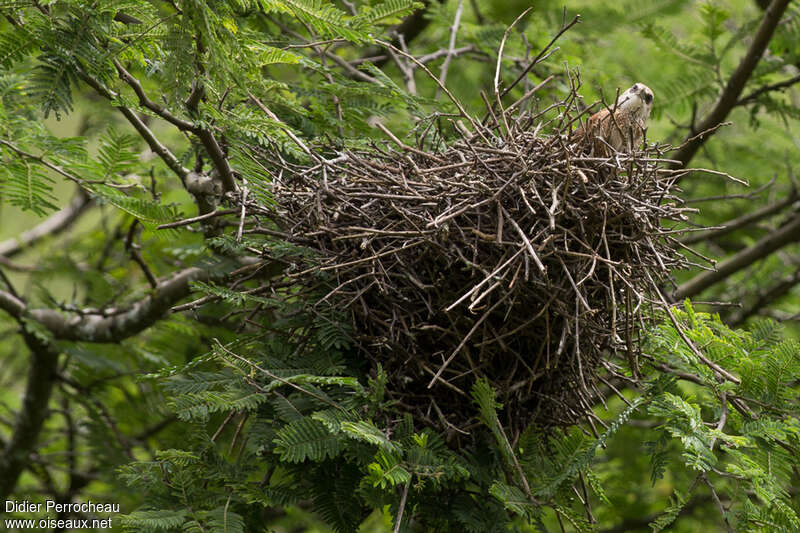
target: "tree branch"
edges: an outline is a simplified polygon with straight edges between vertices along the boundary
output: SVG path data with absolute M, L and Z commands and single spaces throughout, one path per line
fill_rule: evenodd
M 8 141 L 0 139 L 0 144 L 1 144 L 18 155 L 24 158 L 33 160 L 45 167 L 74 182 L 80 186 L 82 186 L 90 182 L 74 175 L 61 167 L 47 161 L 43 156 L 30 153 L 25 151 Z
M 196 126 L 191 122 L 176 116 L 171 113 L 165 108 L 157 104 L 148 98 L 139 80 L 133 76 L 115 59 L 113 63 L 117 70 L 120 78 L 122 80 L 131 87 L 138 98 L 141 106 L 150 110 L 163 119 L 172 124 L 182 131 L 188 131 L 195 132 Z
M 677 288 L 670 297 L 673 302 L 696 295 L 712 285 L 721 281 L 738 271 L 765 257 L 784 246 L 794 242 L 800 241 L 800 213 L 796 213 L 787 223 L 749 247 L 721 262 L 717 266 L 716 270 L 703 272 Z
M 704 241 L 711 239 L 717 239 L 734 231 L 750 225 L 776 214 L 794 203 L 798 196 L 798 191 L 794 188 L 785 199 L 770 205 L 765 206 L 755 211 L 733 219 L 723 224 L 723 228 L 692 233 L 692 234 L 679 240 L 683 245 L 689 245 Z
M 43 425 L 47 417 L 48 406 L 56 376 L 59 350 L 51 343 L 23 329 L 23 337 L 31 353 L 26 389 L 22 405 L 17 416 L 12 436 L 6 445 L 0 458 L 0 500 L 6 500 L 13 490 L 22 471 L 29 463 L 29 457 L 35 447 Z M 3 302 L 3 293 L 0 292 L 0 306 Z
M 745 105 L 756 101 L 759 96 L 766 93 L 785 89 L 790 87 L 800 82 L 800 74 L 786 80 L 772 84 L 763 86 L 737 101 L 736 105 L 739 106 Z
M 71 226 L 90 206 L 92 202 L 83 189 L 78 188 L 75 196 L 68 206 L 53 214 L 33 228 L 24 232 L 19 236 L 0 242 L 0 256 L 8 258 L 13 257 L 42 238 L 59 234 Z
M 51 309 L 29 309 L 23 301 L 4 291 L 0 291 L 0 308 L 19 320 L 25 318 L 32 319 L 41 324 L 58 340 L 97 342 L 118 342 L 136 334 L 147 328 L 166 315 L 174 304 L 190 294 L 190 284 L 195 281 L 206 280 L 216 277 L 207 270 L 195 267 L 191 267 L 177 273 L 158 284 L 158 288 L 142 299 L 134 303 L 128 309 L 107 310 L 105 314 L 89 314 L 66 316 L 61 312 Z
M 791 0 L 772 0 L 764 15 L 748 50 L 737 67 L 731 75 L 725 88 L 713 108 L 696 127 L 695 131 L 703 132 L 721 124 L 736 105 L 746 84 L 763 54 L 782 16 Z M 710 134 L 698 136 L 688 142 L 671 157 L 679 163 L 672 164 L 673 168 L 685 167 L 711 135 Z
M 153 112 L 182 131 L 187 131 L 196 135 L 202 143 L 219 174 L 225 192 L 236 191 L 236 186 L 233 172 L 223 151 L 215 137 L 210 130 L 198 126 L 169 112 L 168 110 L 149 99 L 143 89 L 140 81 L 129 73 L 118 61 L 113 61 L 121 79 L 131 87 L 138 98 L 141 105 Z
M 726 322 L 732 326 L 737 326 L 753 315 L 757 313 L 762 309 L 791 291 L 796 285 L 800 284 L 800 269 L 793 274 L 784 277 L 774 285 L 763 290 L 759 291 L 757 298 L 749 305 L 731 313 Z
M 161 158 L 164 162 L 181 180 L 185 184 L 185 180 L 190 171 L 182 165 L 176 156 L 165 146 L 158 140 L 152 132 L 138 116 L 134 111 L 125 106 L 116 106 L 119 110 L 132 125 L 149 146 L 151 150 Z M 113 101 L 119 98 L 117 94 L 104 86 L 98 81 L 82 72 L 82 79 L 99 94 L 109 100 Z
M 463 10 L 463 0 L 459 0 L 458 4 L 452 25 L 450 29 L 450 34 L 449 43 L 447 49 L 447 53 L 441 67 L 439 79 L 441 80 L 442 84 L 446 86 L 446 81 L 449 68 L 455 48 L 456 39 Z M 438 99 L 441 90 L 437 87 L 434 99 Z M 402 42 L 406 42 L 404 38 Z

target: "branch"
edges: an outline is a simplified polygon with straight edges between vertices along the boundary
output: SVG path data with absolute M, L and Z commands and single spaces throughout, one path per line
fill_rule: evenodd
M 96 182 L 90 182 L 72 174 L 63 168 L 47 161 L 43 156 L 39 156 L 25 151 L 5 140 L 0 139 L 0 143 L 18 155 L 25 158 L 33 160 L 45 167 L 74 182 L 80 186 L 86 185 L 88 183 L 98 183 Z
M 140 250 L 140 245 L 134 241 L 137 234 L 137 229 L 140 229 L 139 219 L 134 219 L 130 226 L 124 245 L 125 250 L 130 254 L 132 259 L 141 269 L 152 289 L 158 289 L 158 282 L 156 278 L 142 256 Z
M 121 79 L 131 87 L 139 99 L 140 105 L 150 110 L 182 131 L 187 131 L 197 135 L 210 157 L 220 175 L 223 186 L 225 192 L 236 191 L 236 186 L 233 172 L 223 151 L 215 137 L 209 129 L 200 127 L 184 119 L 179 118 L 171 113 L 165 108 L 157 104 L 148 98 L 142 87 L 141 82 L 133 76 L 115 59 L 114 63 Z
M 133 110 L 125 106 L 118 105 L 116 106 L 147 143 L 151 150 L 159 156 L 164 162 L 181 180 L 184 187 L 195 199 L 200 215 L 206 214 L 214 211 L 215 205 L 208 200 L 208 191 L 198 191 L 196 184 L 189 178 L 201 176 L 183 166 L 177 157 L 164 145 L 158 140 L 152 132 Z M 118 94 L 102 85 L 99 81 L 81 72 L 81 78 L 100 95 L 112 101 L 118 100 Z M 203 175 L 202 178 L 211 181 L 210 177 Z M 223 157 L 226 166 L 228 161 Z
M 456 39 L 463 11 L 463 0 L 459 0 L 458 4 L 452 25 L 450 29 L 450 37 L 446 56 L 442 64 L 439 77 L 443 85 L 446 86 L 446 82 L 448 71 L 453 55 L 455 48 Z M 438 99 L 441 92 L 438 86 L 433 99 Z
M 580 22 L 580 15 L 576 15 L 568 24 L 565 20 L 562 26 L 553 38 L 525 68 L 512 83 L 501 92 L 500 97 L 503 97 L 511 91 L 519 82 L 523 80 L 526 76 L 538 63 L 542 61 L 548 51 L 559 38 L 574 25 Z
M 6 500 L 13 490 L 22 471 L 29 463 L 29 457 L 33 451 L 48 413 L 48 406 L 56 376 L 59 351 L 53 344 L 23 329 L 23 337 L 31 353 L 26 389 L 21 407 L 14 425 L 13 435 L 6 445 L 0 458 L 0 500 Z M 4 302 L 4 293 L 0 292 L 0 307 Z
M 160 225 L 156 228 L 160 230 L 180 227 L 211 218 L 235 213 L 239 210 L 236 209 L 229 209 L 225 210 L 216 210 L 205 214 L 190 218 Z
M 79 188 L 75 196 L 69 205 L 55 213 L 33 228 L 24 232 L 19 236 L 0 242 L 0 256 L 8 258 L 13 257 L 42 238 L 59 234 L 71 226 L 90 206 L 92 201 L 84 191 Z
M 185 179 L 190 171 L 182 165 L 176 156 L 165 146 L 158 140 L 152 132 L 138 116 L 134 111 L 125 106 L 119 105 L 117 108 L 133 126 L 148 145 L 152 151 L 160 157 L 164 162 L 181 180 L 185 185 Z M 97 80 L 81 72 L 81 78 L 100 95 L 109 100 L 113 101 L 118 99 L 118 95 L 103 85 Z
M 161 158 L 170 169 L 184 182 L 186 177 L 190 171 L 180 163 L 179 159 L 164 145 L 160 142 L 135 112 L 128 108 L 123 106 L 118 106 L 120 111 L 132 125 L 146 142 L 152 151 Z
M 231 192 L 237 190 L 233 171 L 224 152 L 213 134 L 208 130 L 200 128 L 195 132 L 209 155 L 215 167 L 219 173 L 223 186 L 224 192 Z
M 677 288 L 670 297 L 673 302 L 696 295 L 712 285 L 721 281 L 738 271 L 765 257 L 784 246 L 800 240 L 800 212 L 792 217 L 787 223 L 749 247 L 721 262 L 717 266 L 716 270 L 703 272 Z
M 717 239 L 734 231 L 750 225 L 776 214 L 792 204 L 798 197 L 798 191 L 794 188 L 785 199 L 770 205 L 765 206 L 755 211 L 733 219 L 724 224 L 720 229 L 697 232 L 681 239 L 680 242 L 685 245 L 693 244 L 711 239 Z
M 800 283 L 800 269 L 793 274 L 784 277 L 779 282 L 768 288 L 760 291 L 755 301 L 748 306 L 734 312 L 727 318 L 726 322 L 733 326 L 737 326 L 753 315 L 757 313 L 763 308 L 769 305 L 776 300 L 785 295 Z
M 311 48 L 318 54 L 322 55 L 331 60 L 347 72 L 347 75 L 350 79 L 359 80 L 380 85 L 380 82 L 375 78 L 363 72 L 341 57 L 332 51 L 327 46 L 323 46 L 318 42 L 309 41 L 301 35 L 290 28 L 284 25 L 278 20 L 270 19 L 271 22 L 281 29 L 282 32 L 305 42 L 302 46 L 306 46 Z M 365 58 L 372 58 L 372 54 L 366 56 L 362 56 L 362 60 Z M 383 54 L 384 62 L 387 57 Z M 299 45 L 293 45 L 295 48 Z
M 795 84 L 800 83 L 800 74 L 789 79 L 769 85 L 763 86 L 737 101 L 736 105 L 739 106 L 745 105 L 756 101 L 758 97 L 766 93 L 784 89 L 790 87 Z
M 196 126 L 191 122 L 180 118 L 172 114 L 168 110 L 149 99 L 143 89 L 139 80 L 133 76 L 118 62 L 115 58 L 113 62 L 118 72 L 120 78 L 131 87 L 138 98 L 141 106 L 150 110 L 182 131 L 188 131 L 195 132 Z
M 0 291 L 0 308 L 18 320 L 24 318 L 33 319 L 46 328 L 55 339 L 62 340 L 94 342 L 117 342 L 137 334 L 150 326 L 166 315 L 174 304 L 190 294 L 190 283 L 200 280 L 204 281 L 217 277 L 205 269 L 191 267 L 177 273 L 168 279 L 158 283 L 158 288 L 126 309 L 108 310 L 103 314 L 66 315 L 53 309 L 29 309 L 23 301 L 4 291 Z
M 468 114 L 462 105 L 431 71 L 415 57 L 397 48 L 390 43 L 376 39 L 377 43 L 412 61 L 427 74 L 448 97 L 455 105 L 463 117 L 468 120 L 477 134 L 483 135 L 481 130 L 476 123 L 472 116 Z
M 663 307 L 676 331 L 681 338 L 699 360 L 715 372 L 715 376 L 721 379 L 722 377 L 736 384 L 740 384 L 741 380 L 705 356 L 689 338 L 680 323 L 675 316 L 661 291 L 657 286 L 651 276 L 647 274 Z
M 715 127 L 722 123 L 737 104 L 745 86 L 763 54 L 782 16 L 791 0 L 773 0 L 767 9 L 747 52 L 729 79 L 727 84 L 718 100 L 713 108 L 696 127 L 695 131 L 705 131 Z M 673 168 L 685 167 L 711 135 L 700 135 L 683 146 L 672 158 L 680 162 L 673 164 Z
M 425 64 L 445 56 L 454 57 L 470 53 L 477 54 L 485 58 L 486 56 L 474 45 L 470 44 L 462 47 L 452 49 L 452 50 L 443 48 L 436 51 L 418 57 L 418 59 L 421 63 Z

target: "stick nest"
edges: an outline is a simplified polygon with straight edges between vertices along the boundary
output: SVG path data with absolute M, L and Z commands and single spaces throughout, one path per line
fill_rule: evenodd
M 657 285 L 674 269 L 686 266 L 686 259 L 676 251 L 670 221 L 686 220 L 680 201 L 669 193 L 675 174 L 665 169 L 658 147 L 597 158 L 569 141 L 570 115 L 566 113 L 532 127 L 530 117 L 517 119 L 503 128 L 478 127 L 478 132 L 437 151 L 411 147 L 400 141 L 362 151 L 347 151 L 311 166 L 294 166 L 275 156 L 271 162 L 281 168 L 274 181 L 275 219 L 290 242 L 315 252 L 297 259 L 288 275 L 310 286 L 325 287 L 319 305 L 331 304 L 351 315 L 356 342 L 375 370 L 379 363 L 387 374 L 387 397 L 422 421 L 456 432 L 468 431 L 476 417 L 469 390 L 478 378 L 487 378 L 504 407 L 501 421 L 516 429 L 533 422 L 546 426 L 573 424 L 590 417 L 598 376 L 612 365 L 610 355 L 623 351 L 631 362 L 637 350 L 637 326 L 644 318 Z M 568 101 L 560 108 L 574 111 Z

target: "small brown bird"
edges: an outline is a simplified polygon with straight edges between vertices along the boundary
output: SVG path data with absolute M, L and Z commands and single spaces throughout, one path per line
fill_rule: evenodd
M 594 114 L 574 134 L 573 139 L 579 143 L 588 147 L 592 147 L 595 155 L 606 157 L 610 155 L 608 145 L 618 152 L 629 153 L 639 146 L 642 140 L 652 108 L 654 97 L 652 90 L 642 83 L 637 83 L 620 95 L 612 116 L 609 109 L 605 108 Z

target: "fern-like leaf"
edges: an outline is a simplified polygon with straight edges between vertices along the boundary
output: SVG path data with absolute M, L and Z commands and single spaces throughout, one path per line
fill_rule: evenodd
M 275 453 L 279 454 L 282 461 L 294 463 L 302 462 L 308 459 L 316 462 L 335 457 L 340 453 L 342 447 L 340 437 L 332 434 L 324 424 L 309 418 L 302 418 L 292 422 L 281 428 L 274 442 L 275 446 Z

